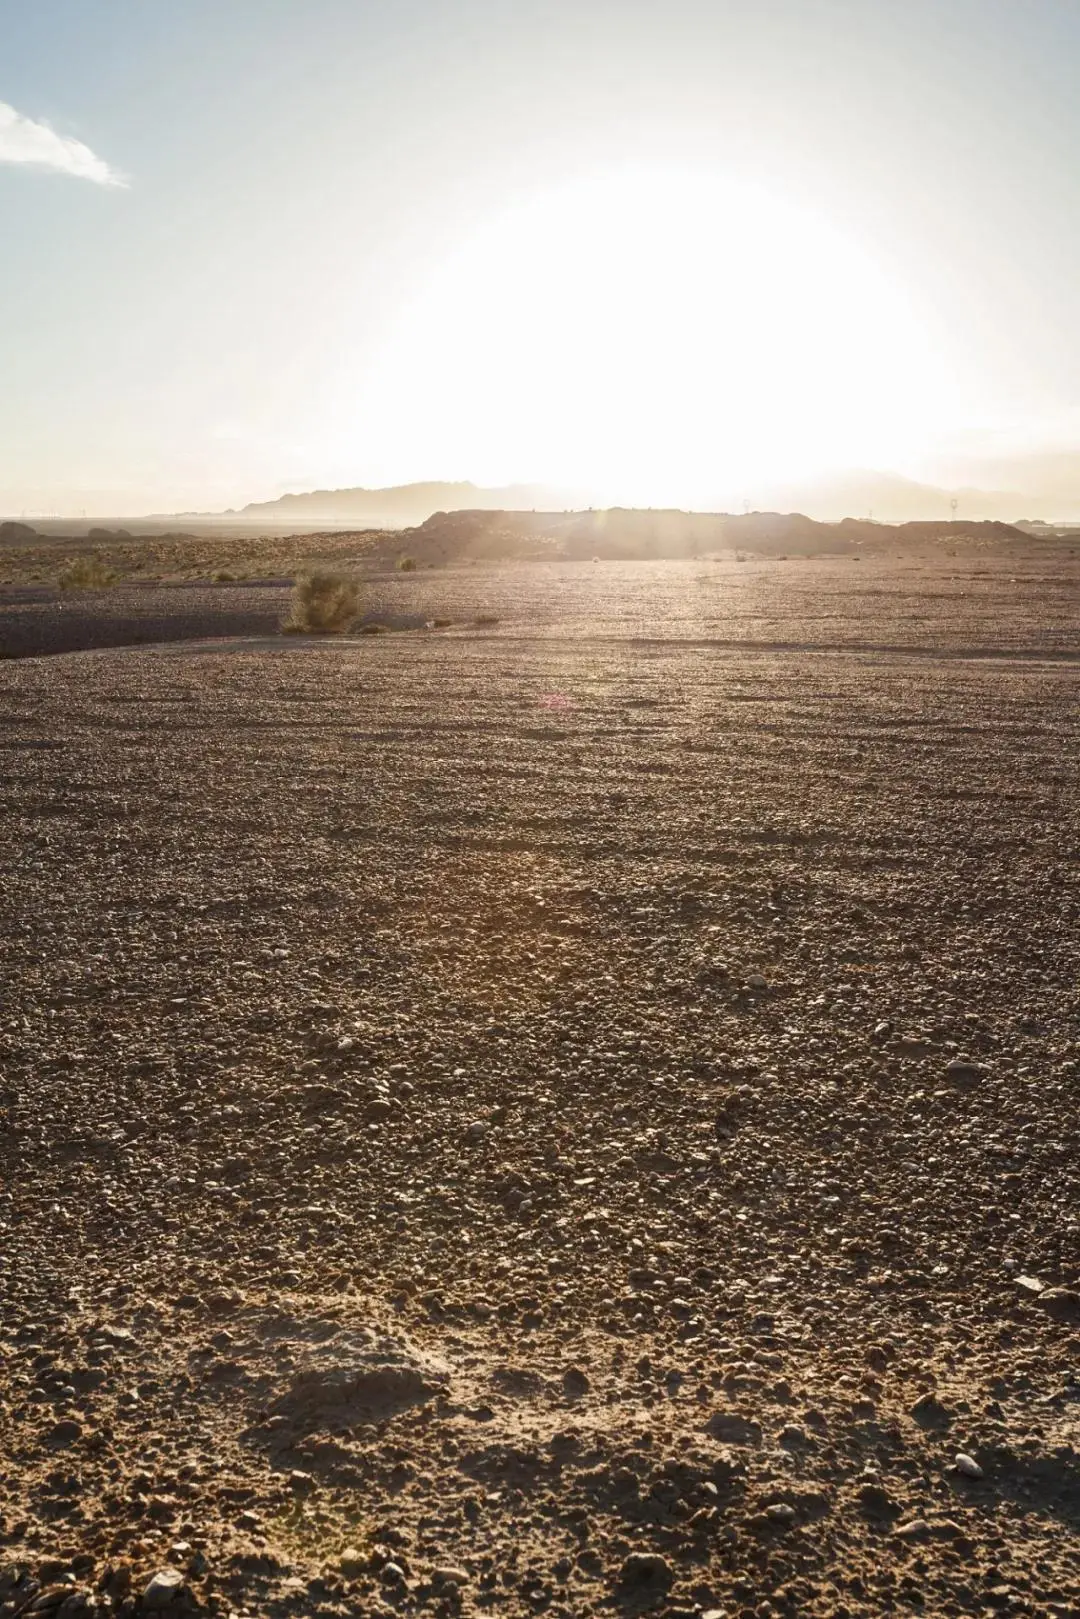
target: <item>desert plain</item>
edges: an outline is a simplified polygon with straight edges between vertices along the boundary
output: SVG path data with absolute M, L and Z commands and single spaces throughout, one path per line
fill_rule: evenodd
M 365 586 L 381 633 L 322 640 L 276 634 L 289 587 L 275 580 L 150 583 L 63 600 L 25 588 L 0 600 L 3 887 L 0 893 L 0 1614 L 546 1615 L 552 1618 L 1080 1614 L 1080 562 L 1065 545 L 867 557 L 532 563 L 373 573 Z M 160 629 L 187 602 L 181 640 Z M 142 611 L 135 636 L 108 629 Z

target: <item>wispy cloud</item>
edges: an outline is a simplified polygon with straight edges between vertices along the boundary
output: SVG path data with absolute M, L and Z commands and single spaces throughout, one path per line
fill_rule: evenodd
M 28 118 L 9 105 L 0 101 L 0 163 L 35 165 L 107 186 L 126 186 L 127 180 L 82 142 L 72 137 L 59 134 L 47 124 Z

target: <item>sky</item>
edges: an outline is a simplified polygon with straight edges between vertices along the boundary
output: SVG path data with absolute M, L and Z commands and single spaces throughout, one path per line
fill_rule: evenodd
M 1080 7 L 1071 0 L 438 0 L 32 0 L 0 0 L 0 512 L 96 516 L 220 509 L 294 490 L 444 479 L 540 482 L 599 501 L 734 507 L 865 468 L 964 490 L 962 511 L 979 516 L 977 489 L 1015 491 L 1031 514 L 1080 516 L 1080 96 Z

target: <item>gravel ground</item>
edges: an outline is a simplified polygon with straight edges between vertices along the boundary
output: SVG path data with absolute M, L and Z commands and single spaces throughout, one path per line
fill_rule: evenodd
M 278 579 L 250 584 L 164 584 L 128 585 L 91 591 L 60 591 L 51 587 L 11 587 L 0 590 L 0 656 L 5 659 L 217 636 L 221 637 L 277 634 L 288 605 L 290 586 Z
M 1078 656 L 1077 610 L 1080 563 L 1064 546 L 1025 558 L 995 552 L 935 560 L 916 556 L 889 562 L 872 558 L 620 563 L 572 562 L 465 566 L 403 574 L 357 562 L 344 565 L 363 579 L 368 620 L 399 629 L 437 621 L 444 633 L 475 635 L 478 617 L 486 634 L 585 639 L 705 640 L 715 644 L 808 648 L 923 649 L 933 654 Z M 199 638 L 274 635 L 288 609 L 291 583 L 283 578 L 231 583 L 130 583 L 98 591 L 61 592 L 53 588 L 0 587 L 0 657 L 13 657 Z
M 829 588 L 839 563 L 812 600 L 763 590 L 773 648 L 615 639 L 628 597 L 662 622 L 633 569 L 567 610 L 568 633 L 392 636 L 315 647 L 99 652 L 1 667 L 4 871 L 1 938 L 0 1611 L 328 1614 L 681 1615 L 1080 1614 L 1080 1062 L 1077 672 L 1064 583 L 971 589 L 939 574 L 942 652 L 796 651 L 813 621 L 882 646 L 903 641 L 905 585 L 862 618 Z M 483 604 L 520 604 L 522 584 L 495 570 Z

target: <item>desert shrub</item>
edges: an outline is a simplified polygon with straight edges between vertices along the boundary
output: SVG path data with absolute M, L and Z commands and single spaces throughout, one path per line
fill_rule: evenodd
M 58 574 L 58 583 L 61 589 L 89 589 L 102 588 L 114 582 L 115 574 L 96 556 L 74 557 Z
M 474 621 L 475 625 L 480 626 L 488 626 L 497 624 L 501 621 L 498 616 L 490 613 L 478 614 Z
M 380 635 L 389 633 L 387 625 L 372 622 L 368 622 L 360 626 L 359 631 L 360 635 Z
M 436 617 L 431 622 L 433 628 L 442 628 L 449 627 L 453 621 L 450 617 Z
M 416 571 L 417 565 L 416 558 L 406 555 L 402 555 L 398 560 L 397 566 L 399 571 L 406 572 Z
M 330 634 L 344 633 L 353 623 L 359 611 L 359 585 L 354 581 L 337 575 L 313 572 L 299 577 L 296 582 L 289 614 L 282 626 L 287 633 Z
M 218 569 L 211 573 L 211 582 L 218 583 L 222 583 L 235 582 L 236 576 L 235 574 L 226 569 Z

